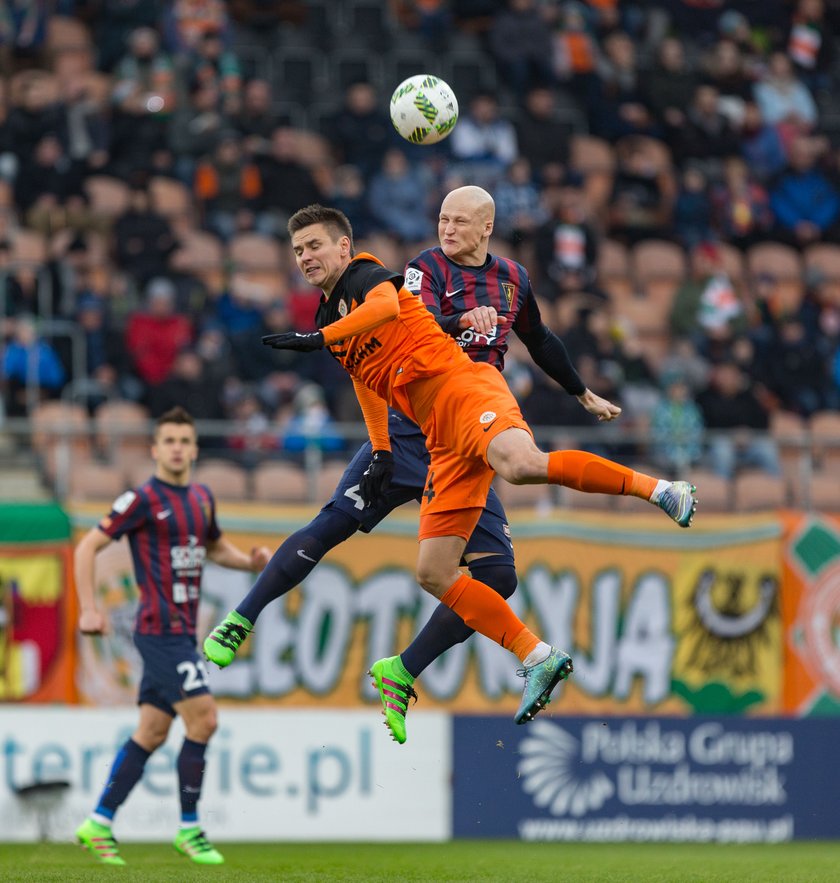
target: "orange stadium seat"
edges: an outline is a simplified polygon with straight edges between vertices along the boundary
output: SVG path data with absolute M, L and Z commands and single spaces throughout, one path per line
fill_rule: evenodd
M 702 513 L 717 513 L 730 511 L 732 507 L 732 496 L 733 486 L 729 480 L 709 470 L 693 468 L 688 469 L 687 477 L 697 488 L 698 511 Z
M 812 415 L 809 423 L 814 455 L 820 468 L 840 473 L 840 413 L 833 411 L 821 411 Z
M 745 470 L 736 476 L 734 483 L 735 510 L 739 512 L 761 511 L 782 508 L 786 505 L 786 490 L 784 478 L 773 476 L 761 470 Z
M 79 404 L 61 401 L 49 401 L 38 405 L 30 415 L 33 449 L 39 457 L 46 474 L 50 479 L 56 479 L 58 470 L 66 468 L 72 470 L 82 463 L 91 459 L 91 444 L 88 432 L 90 427 L 87 411 Z M 67 431 L 66 447 L 62 434 Z M 61 460 L 66 453 L 68 461 Z
M 113 501 L 129 487 L 124 470 L 117 466 L 92 462 L 87 462 L 76 465 L 70 473 L 69 488 L 69 494 L 75 500 L 103 500 Z
M 270 237 L 255 233 L 241 233 L 231 239 L 228 248 L 228 252 L 231 262 L 237 270 L 280 270 L 282 266 L 281 248 L 278 242 Z
M 820 470 L 812 473 L 809 483 L 808 494 L 808 507 L 819 512 L 840 512 L 840 474 L 831 470 Z
M 94 414 L 93 421 L 95 443 L 100 453 L 120 463 L 142 457 L 148 461 L 150 444 L 149 413 L 145 407 L 135 402 L 124 400 L 109 400 L 99 405 Z
M 629 252 L 625 245 L 617 240 L 605 239 L 598 244 L 597 265 L 597 276 L 599 285 L 609 294 L 613 297 L 620 298 L 633 294 L 633 284 L 630 266 Z
M 778 309 L 788 312 L 794 312 L 800 305 L 804 292 L 803 264 L 799 253 L 792 247 L 774 242 L 763 242 L 750 247 L 746 255 L 747 272 L 752 280 L 760 274 L 768 274 L 776 278 L 775 297 L 778 301 Z
M 91 175 L 85 181 L 85 191 L 89 200 L 89 204 L 92 214 L 105 220 L 111 222 L 126 211 L 129 205 L 129 188 L 125 182 L 117 178 L 105 175 Z
M 304 470 L 293 464 L 275 461 L 270 461 L 259 464 L 253 474 L 254 499 L 262 502 L 273 503 L 307 502 L 308 496 L 308 479 Z
M 807 443 L 807 423 L 800 415 L 791 412 L 778 410 L 772 413 L 770 419 L 770 432 L 776 444 L 789 497 L 795 505 L 802 502 L 805 490 L 802 479 L 803 473 L 803 457 L 806 461 L 811 456 Z
M 205 460 L 199 460 L 194 469 L 193 480 L 198 483 L 207 485 L 217 498 L 228 500 L 244 500 L 248 498 L 248 474 L 244 468 L 228 460 L 209 458 Z
M 840 280 L 840 245 L 828 243 L 816 243 L 807 247 L 804 252 L 804 263 L 806 270 L 814 270 L 818 271 L 827 278 L 833 280 Z
M 211 292 L 218 293 L 223 289 L 225 280 L 225 266 L 224 251 L 221 241 L 213 234 L 200 230 L 187 230 L 179 235 L 177 248 L 170 258 L 170 265 L 176 270 L 188 273 L 202 280 Z

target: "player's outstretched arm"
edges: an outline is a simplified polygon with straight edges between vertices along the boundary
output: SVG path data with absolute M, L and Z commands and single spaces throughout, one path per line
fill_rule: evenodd
M 599 421 L 608 422 L 617 418 L 621 413 L 622 408 L 597 395 L 587 388 L 582 395 L 577 396 L 578 400 L 587 411 L 597 417 Z
M 257 572 L 262 571 L 272 557 L 272 552 L 267 546 L 255 547 L 247 554 L 223 536 L 208 545 L 207 549 L 208 557 L 215 563 L 228 568 L 246 571 Z
M 86 533 L 74 550 L 74 573 L 76 589 L 79 602 L 79 630 L 84 634 L 103 634 L 107 629 L 107 623 L 104 614 L 96 607 L 94 581 L 94 562 L 97 553 L 111 542 L 111 538 L 96 526 Z

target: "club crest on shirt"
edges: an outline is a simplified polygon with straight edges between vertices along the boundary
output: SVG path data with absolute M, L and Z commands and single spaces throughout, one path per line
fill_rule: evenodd
M 404 285 L 406 289 L 415 294 L 419 293 L 421 289 L 424 272 L 413 267 L 409 267 L 406 271 Z
M 342 318 L 346 316 L 348 312 L 348 308 L 346 303 L 344 300 L 340 300 L 337 308 L 339 314 Z
M 514 298 L 515 294 L 515 284 L 508 282 L 502 282 L 501 286 L 504 292 L 507 302 L 509 309 L 512 305 L 512 302 Z
M 497 415 L 495 412 L 487 411 L 482 413 L 479 419 L 480 424 L 487 424 L 491 422 L 496 419 Z

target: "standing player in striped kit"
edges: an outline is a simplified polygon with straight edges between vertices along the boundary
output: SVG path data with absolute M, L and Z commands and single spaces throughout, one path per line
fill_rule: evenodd
M 104 634 L 107 626 L 104 615 L 95 605 L 94 556 L 112 541 L 128 536 L 140 598 L 134 640 L 144 663 L 138 698 L 140 717 L 137 729 L 119 751 L 95 810 L 76 831 L 77 840 L 103 864 L 124 865 L 110 827 L 115 813 L 140 779 L 149 756 L 166 741 L 175 714 L 182 715 L 186 733 L 177 762 L 182 823 L 173 846 L 197 864 L 221 864 L 224 858 L 208 841 L 198 822 L 197 807 L 205 765 L 205 750 L 218 722 L 215 702 L 209 690 L 205 665 L 196 649 L 196 625 L 203 567 L 207 558 L 223 566 L 246 571 L 261 571 L 272 555 L 268 548 L 259 546 L 246 555 L 223 537 L 216 522 L 214 497 L 206 486 L 190 483 L 190 471 L 199 451 L 192 417 L 182 408 L 174 408 L 157 419 L 151 454 L 156 464 L 154 476 L 138 488 L 124 493 L 114 502 L 111 513 L 81 539 L 74 556 L 76 586 L 80 604 L 79 630 L 86 635 Z
M 613 420 L 621 409 L 587 390 L 572 366 L 562 342 L 545 327 L 523 266 L 488 254 L 494 209 L 492 197 L 479 187 L 463 187 L 447 195 L 441 208 L 439 227 L 440 247 L 423 252 L 405 271 L 405 288 L 420 296 L 446 332 L 455 338 L 472 360 L 502 368 L 511 328 L 524 340 L 534 361 L 600 420 Z M 299 584 L 329 550 L 359 531 L 369 532 L 398 505 L 423 498 L 429 461 L 426 439 L 417 424 L 391 409 L 387 426 L 389 450 L 375 450 L 370 442 L 364 444 L 346 470 L 334 494 L 314 520 L 285 540 L 250 592 L 203 643 L 206 657 L 220 666 L 229 665 L 264 607 Z M 396 742 L 406 742 L 405 716 L 414 678 L 442 653 L 474 633 L 452 609 L 440 604 L 427 625 L 402 655 L 379 661 L 370 668 L 382 700 L 387 725 Z M 472 575 L 508 599 L 517 585 L 511 540 L 505 513 L 495 492 L 491 488 L 476 526 L 464 549 L 463 560 Z M 657 488 L 656 504 L 684 527 L 693 513 L 679 506 L 668 482 L 651 482 Z M 618 466 L 613 490 L 600 492 L 615 493 L 630 471 Z M 586 456 L 579 452 L 567 452 L 570 460 Z

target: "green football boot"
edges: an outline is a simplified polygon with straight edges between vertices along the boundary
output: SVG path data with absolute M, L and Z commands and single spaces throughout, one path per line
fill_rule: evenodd
M 203 651 L 206 659 L 222 668 L 233 662 L 237 652 L 243 641 L 253 631 L 253 624 L 234 610 L 232 610 L 219 625 L 214 628 L 203 644 Z
M 205 834 L 199 826 L 181 829 L 173 842 L 173 846 L 177 851 L 197 864 L 206 865 L 219 865 L 224 863 L 224 858 L 208 840 Z
M 656 504 L 681 527 L 686 528 L 690 527 L 697 507 L 697 502 L 693 495 L 696 491 L 696 487 L 686 481 L 673 481 L 660 495 Z
M 119 854 L 118 846 L 110 827 L 100 824 L 93 820 L 88 818 L 75 830 L 75 836 L 79 844 L 90 852 L 100 863 L 115 866 L 123 866 L 127 863 Z
M 414 679 L 406 670 L 399 656 L 394 656 L 376 661 L 367 673 L 374 678 L 372 684 L 377 689 L 382 705 L 382 712 L 385 717 L 385 722 L 393 740 L 400 744 L 406 743 L 406 718 L 409 698 L 413 698 L 416 703 L 418 697 L 412 686 Z
M 542 662 L 530 667 L 518 670 L 517 674 L 525 678 L 522 700 L 514 718 L 516 725 L 530 722 L 550 701 L 550 695 L 555 686 L 570 675 L 573 670 L 573 664 L 570 656 L 552 646 L 550 653 Z

